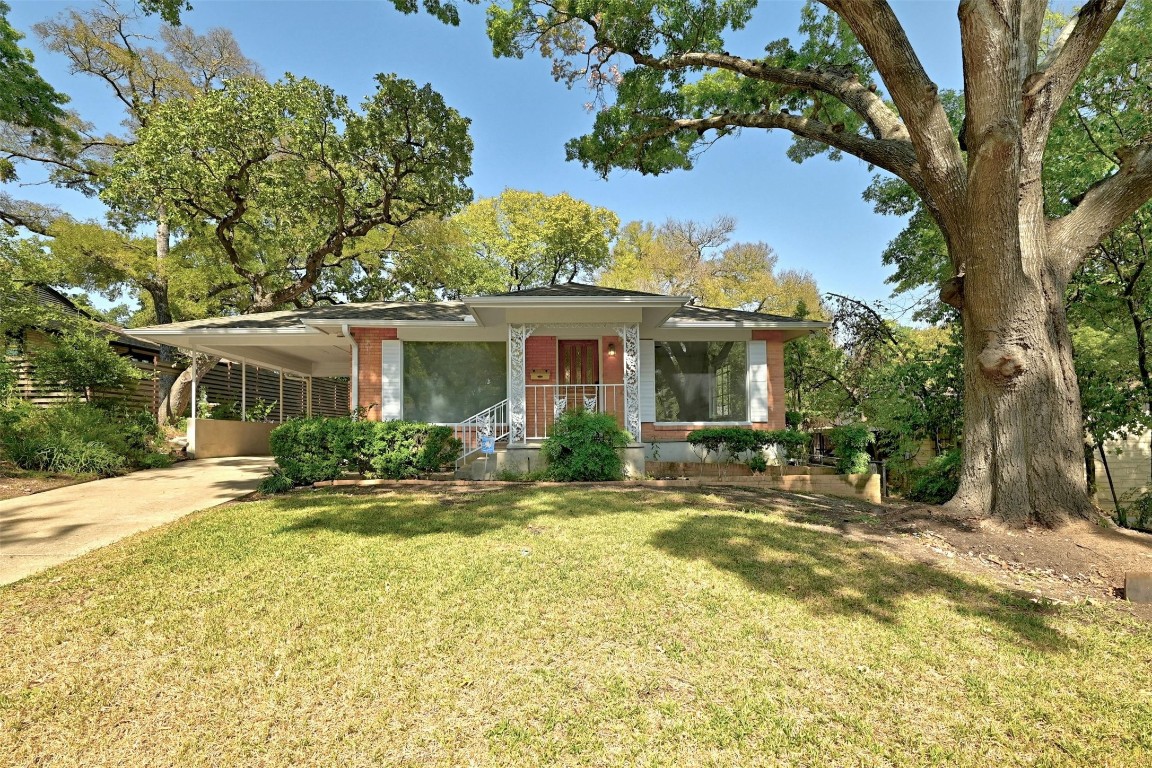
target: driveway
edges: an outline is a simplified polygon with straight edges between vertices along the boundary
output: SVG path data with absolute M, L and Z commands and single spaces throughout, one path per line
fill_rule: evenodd
M 246 495 L 255 490 L 273 462 L 270 457 L 236 457 L 185 461 L 168 468 L 139 471 L 129 475 L 55 489 L 28 496 L 0 501 L 0 585 L 7 584 L 133 534 L 177 519 L 192 512 L 221 504 Z

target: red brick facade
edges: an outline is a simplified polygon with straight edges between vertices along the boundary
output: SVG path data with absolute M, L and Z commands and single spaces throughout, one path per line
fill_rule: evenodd
M 786 393 L 784 376 L 783 333 L 779 331 L 765 330 L 752 330 L 752 340 L 764 341 L 766 348 L 768 411 L 769 421 L 752 423 L 751 428 L 759 430 L 776 430 L 785 428 Z M 642 442 L 684 441 L 688 433 L 701 427 L 696 425 L 660 425 L 645 421 L 642 425 Z
M 358 406 L 367 409 L 367 419 L 374 421 L 380 420 L 382 354 L 381 342 L 385 340 L 396 340 L 398 337 L 396 328 L 356 327 L 350 329 L 352 335 L 357 344 L 359 365 L 357 382 L 358 386 Z
M 396 328 L 355 327 L 350 329 L 359 349 L 358 406 L 367 409 L 367 419 L 380 420 L 381 384 L 381 341 L 398 339 Z M 752 339 L 766 342 L 769 422 L 751 424 L 754 429 L 772 430 L 785 428 L 785 386 L 783 364 L 783 334 L 778 331 L 757 330 L 752 332 Z M 525 345 L 525 378 L 528 385 L 554 385 L 558 383 L 557 358 L 557 336 L 529 336 Z M 600 337 L 600 383 L 608 385 L 623 384 L 624 353 L 622 340 L 615 335 Z M 529 433 L 541 434 L 553 419 L 554 393 L 551 388 L 538 390 L 535 397 L 528 397 L 527 426 Z M 680 441 L 697 426 L 690 425 L 675 425 L 663 426 L 647 422 L 642 424 L 643 442 Z M 547 371 L 545 379 L 532 379 L 532 371 Z M 623 421 L 623 402 L 615 408 L 618 418 Z M 608 354 L 610 345 L 614 346 L 616 353 L 613 357 Z M 613 411 L 611 402 L 603 405 Z

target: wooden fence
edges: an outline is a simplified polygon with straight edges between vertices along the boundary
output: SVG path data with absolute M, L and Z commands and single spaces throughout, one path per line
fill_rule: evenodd
M 248 365 L 244 371 L 241 364 L 222 360 L 201 381 L 198 387 L 206 392 L 209 401 L 222 404 L 235 403 L 238 411 L 243 391 L 248 406 L 252 407 L 260 400 L 277 404 L 268 417 L 274 421 L 307 415 L 307 378 L 285 372 L 281 386 L 279 371 Z M 165 371 L 174 376 L 180 373 L 180 368 L 159 362 L 152 350 L 113 343 L 117 352 L 130 359 L 135 367 L 145 375 L 128 391 L 95 391 L 96 397 L 118 400 L 130 407 L 156 412 L 163 398 L 160 378 Z M 8 360 L 16 372 L 16 392 L 20 398 L 39 406 L 57 405 L 75 399 L 79 393 L 45 387 L 35 380 L 32 364 L 25 353 L 29 350 L 55 343 L 51 336 L 38 331 L 28 331 L 24 339 L 23 353 L 10 350 Z M 312 378 L 312 414 L 326 416 L 344 416 L 349 414 L 349 382 L 343 378 Z

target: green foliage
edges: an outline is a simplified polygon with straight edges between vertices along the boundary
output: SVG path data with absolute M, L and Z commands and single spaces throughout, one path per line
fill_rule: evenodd
M 702 461 L 706 461 L 710 455 L 734 461 L 742 454 L 760 449 L 765 445 L 764 432 L 741 427 L 712 427 L 694 430 L 688 433 L 685 439 L 693 448 Z
M 87 320 L 73 319 L 66 323 L 58 337 L 50 344 L 33 350 L 30 354 L 34 377 L 41 383 L 51 387 L 60 386 L 70 391 L 81 392 L 90 400 L 96 390 L 124 390 L 144 376 L 128 358 L 118 355 L 109 344 L 113 336 Z
M 368 449 L 368 460 L 373 476 L 397 479 L 414 477 L 423 472 L 437 471 L 452 464 L 458 457 L 462 448 L 461 442 L 452 436 L 453 432 L 450 427 L 403 421 L 376 422 Z
M 279 469 L 273 469 L 270 475 L 262 480 L 258 489 L 261 494 L 269 495 L 283 493 L 292 490 L 295 485 L 289 476 Z
M 366 472 L 369 468 L 367 454 L 376 423 L 342 418 L 315 417 L 289 420 L 270 432 L 271 452 L 284 475 L 297 485 L 305 485 L 338 478 L 346 472 Z
M 1148 532 L 1152 532 L 1152 492 L 1144 490 L 1125 495 L 1115 512 L 1114 517 L 1115 522 L 1121 527 Z
M 460 228 L 471 250 L 487 267 L 488 277 L 483 282 L 497 290 L 516 290 L 571 281 L 592 274 L 609 264 L 609 244 L 616 236 L 619 220 L 614 213 L 563 193 L 556 195 L 508 189 L 497 197 L 481 199 L 470 205 L 452 220 Z
M 797 463 L 805 463 L 808 458 L 808 450 L 811 443 L 811 434 L 795 429 L 786 429 L 766 432 L 762 433 L 764 444 L 768 446 L 774 445 L 779 446 L 783 454 L 782 458 L 788 461 L 793 461 Z
M 629 444 L 629 435 L 621 429 L 612 414 L 575 410 L 564 412 L 556 422 L 552 434 L 544 441 L 542 452 L 548 463 L 547 474 L 550 479 L 563 482 L 578 481 L 623 480 L 623 461 L 620 450 Z
M 262 398 L 258 398 L 254 404 L 248 405 L 244 416 L 247 421 L 252 422 L 266 422 L 271 421 L 271 414 L 277 409 L 278 401 L 267 401 Z
M 755 473 L 762 473 L 766 471 L 768 466 L 767 459 L 761 454 L 757 453 L 748 457 L 745 462 L 749 469 Z
M 76 403 L 48 408 L 38 408 L 25 403 L 13 402 L 0 410 L 0 444 L 8 458 L 22 468 L 73 474 L 115 475 L 130 467 L 144 468 L 169 465 L 171 461 L 167 455 L 156 452 L 155 447 L 161 437 L 151 414 L 121 410 L 109 410 L 86 403 Z
M 865 424 L 849 424 L 836 427 L 830 431 L 829 437 L 834 449 L 837 460 L 836 469 L 839 474 L 860 474 L 869 472 L 870 457 L 866 450 L 867 446 L 874 442 L 874 434 Z
M 191 99 L 173 99 L 154 106 L 135 144 L 120 151 L 101 196 L 111 207 L 127 210 L 153 210 L 159 203 L 199 244 L 208 261 L 226 267 L 239 295 L 249 296 L 244 310 L 270 309 L 292 301 L 313 289 L 325 290 L 326 271 L 344 261 L 344 249 L 374 230 L 387 226 L 400 227 L 424 215 L 449 215 L 472 198 L 464 180 L 471 174 L 471 144 L 467 120 L 450 108 L 432 88 L 390 75 L 376 76 L 377 90 L 356 110 L 331 89 L 306 78 L 287 77 L 273 84 L 251 77 L 230 79 L 227 89 L 206 91 Z
M 608 287 L 676 295 L 690 295 L 706 306 L 739 308 L 751 311 L 790 315 L 801 302 L 817 311 L 821 308 L 820 293 L 815 281 L 808 272 L 777 269 L 778 256 L 767 243 L 729 242 L 736 229 L 736 220 L 722 215 L 710 223 L 670 220 L 658 226 L 645 222 L 633 221 L 624 226 L 613 248 L 611 265 L 598 277 L 598 284 Z
M 34 58 L 31 52 L 18 44 L 25 37 L 8 23 L 7 17 L 10 7 L 6 2 L 0 2 L 0 121 L 35 131 L 37 143 L 59 143 L 64 139 L 74 137 L 74 133 L 65 125 L 67 113 L 63 107 L 69 98 L 58 92 L 41 77 L 33 65 Z M 8 181 L 13 175 L 11 163 L 4 158 L 0 163 L 0 181 Z
M 313 417 L 288 421 L 273 430 L 270 437 L 271 450 L 282 474 L 295 485 L 306 485 L 320 481 L 337 479 L 347 472 L 397 479 L 417 476 L 421 473 L 439 470 L 453 463 L 459 455 L 462 446 L 450 427 L 403 421 L 374 422 L 344 418 Z
M 933 504 L 943 504 L 952 498 L 958 490 L 961 465 L 961 453 L 959 449 L 954 449 L 934 458 L 924 467 L 912 469 L 909 473 L 910 485 L 906 495 L 909 500 Z

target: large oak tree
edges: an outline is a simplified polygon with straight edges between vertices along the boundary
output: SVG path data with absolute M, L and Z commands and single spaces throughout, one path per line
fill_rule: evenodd
M 1082 424 L 1064 305 L 1066 283 L 1089 251 L 1152 195 L 1152 136 L 1140 136 L 1116 153 L 1114 168 L 1085 187 L 1076 204 L 1058 216 L 1046 209 L 1041 179 L 1044 154 L 1054 119 L 1123 7 L 1123 0 L 1089 0 L 1049 45 L 1043 45 L 1046 0 L 962 0 L 958 6 L 964 73 L 965 118 L 959 136 L 950 123 L 937 84 L 927 75 L 897 15 L 886 0 L 824 0 L 805 7 L 803 45 L 768 39 L 762 51 L 740 54 L 724 39 L 753 22 L 755 0 L 509 0 L 489 6 L 489 30 L 497 55 L 521 56 L 533 48 L 552 59 L 558 78 L 587 82 L 600 91 L 602 107 L 591 134 L 568 143 L 569 156 L 605 174 L 619 167 L 653 174 L 691 166 L 696 153 L 718 139 L 746 129 L 785 130 L 797 137 L 790 155 L 799 159 L 825 150 L 853 155 L 906 181 L 923 201 L 946 239 L 953 275 L 941 297 L 961 310 L 965 343 L 965 457 L 960 490 L 951 504 L 967 513 L 1011 522 L 1052 524 L 1093 513 L 1081 466 Z M 450 5 L 427 0 L 424 7 L 450 21 L 456 14 Z M 758 26 L 770 20 L 767 7 L 754 17 Z

